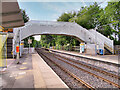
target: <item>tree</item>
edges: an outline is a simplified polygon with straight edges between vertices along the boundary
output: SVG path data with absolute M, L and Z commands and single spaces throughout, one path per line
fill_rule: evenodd
M 23 17 L 24 23 L 28 22 L 29 20 L 29 18 L 27 14 L 26 15 L 26 11 L 21 9 L 21 12 Z
M 109 38 L 115 41 L 115 44 L 120 44 L 120 1 L 118 2 L 108 2 L 108 4 L 105 8 L 105 9 L 100 8 L 100 6 L 95 2 L 93 5 L 82 7 L 81 8 L 78 12 L 74 14 L 72 13 L 65 13 L 61 15 L 58 19 L 58 21 L 64 21 L 75 22 L 81 26 L 89 30 L 90 29 L 95 29 L 93 28 L 97 27 L 97 31 L 106 36 L 107 37 L 111 37 Z M 115 38 L 114 39 L 113 34 L 115 34 Z M 119 39 L 118 40 L 117 42 L 117 35 Z
M 26 11 L 21 9 L 21 12 L 23 17 L 24 23 L 28 22 L 29 21 L 29 17 L 26 13 Z M 24 40 L 24 45 L 25 47 L 29 47 L 28 41 L 29 37 L 25 39 Z M 30 36 L 30 39 L 32 39 L 32 44 L 30 44 L 30 47 L 33 47 L 34 43 L 33 45 L 34 39 L 34 37 Z
M 113 27 L 113 33 L 114 31 L 115 35 L 118 35 L 118 44 L 120 44 L 120 1 L 118 2 L 109 2 L 106 8 L 105 7 L 106 15 L 108 15 L 109 21 L 110 22 L 112 27 Z
M 65 13 L 64 13 L 56 20 L 59 21 L 69 22 L 69 19 L 73 18 L 76 14 L 76 12 L 74 10 L 73 12 Z
M 120 44 L 120 1 L 118 2 L 108 2 L 108 4 L 105 9 L 106 10 L 104 10 L 99 14 L 100 18 L 98 19 L 99 23 L 98 31 L 103 34 L 103 35 L 112 37 L 111 39 L 113 39 L 115 42 L 115 44 Z M 115 34 L 115 38 L 113 38 L 112 36 L 113 32 Z M 118 38 L 118 42 L 116 38 L 118 35 L 119 40 Z
M 97 6 L 99 5 L 95 2 L 94 4 L 89 6 L 90 7 L 85 6 L 87 7 L 83 7 L 79 10 L 81 11 L 78 11 L 77 18 L 76 19 L 76 23 L 87 29 L 93 29 L 99 24 L 97 22 L 99 21 L 97 19 L 99 18 L 98 14 L 103 10 L 99 7 L 101 6 Z

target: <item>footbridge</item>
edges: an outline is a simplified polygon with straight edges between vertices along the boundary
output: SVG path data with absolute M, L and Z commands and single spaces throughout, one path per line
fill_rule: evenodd
M 94 30 L 88 30 L 82 27 L 76 23 L 67 22 L 63 22 L 49 21 L 42 21 L 32 20 L 28 22 L 25 25 L 25 26 L 17 28 L 14 28 L 15 37 L 14 38 L 14 44 L 20 40 L 20 41 L 30 36 L 37 35 L 44 35 L 48 34 L 55 35 L 66 35 L 71 36 L 77 38 L 80 42 L 84 42 L 92 44 L 96 44 L 100 47 L 102 48 L 106 48 L 108 50 L 112 53 L 113 53 L 113 41 L 106 37 Z M 16 38 L 19 36 L 19 39 Z

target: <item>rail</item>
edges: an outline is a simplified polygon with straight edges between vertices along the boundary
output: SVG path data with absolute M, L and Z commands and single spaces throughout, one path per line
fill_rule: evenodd
M 58 64 L 49 58 L 45 55 L 43 53 L 39 52 L 40 53 L 45 57 L 48 59 L 60 68 L 71 76 L 81 83 L 88 88 L 91 88 L 89 89 L 94 90 L 94 87 L 85 82 L 78 77 L 74 74 L 68 70 L 62 67 L 60 67 L 62 66 Z
M 87 74 L 91 74 L 91 75 L 103 80 L 104 81 L 117 87 L 118 88 L 120 88 L 120 85 L 113 82 L 102 77 L 88 71 L 77 66 L 63 60 L 55 56 L 53 57 L 55 57 L 59 60 L 64 62 L 70 65 L 83 71 L 89 73 Z
M 57 56 L 65 59 L 72 62 L 86 67 L 96 71 L 110 76 L 115 78 L 120 79 L 120 76 L 110 73 L 106 72 L 106 71 L 95 68 L 88 65 L 86 65 L 82 63 L 74 61 L 68 58 L 64 57 L 60 55 L 54 54 Z

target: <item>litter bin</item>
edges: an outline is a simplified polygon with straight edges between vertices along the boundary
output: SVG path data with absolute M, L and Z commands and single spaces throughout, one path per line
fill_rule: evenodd
M 103 49 L 99 49 L 99 54 L 102 55 L 103 55 Z

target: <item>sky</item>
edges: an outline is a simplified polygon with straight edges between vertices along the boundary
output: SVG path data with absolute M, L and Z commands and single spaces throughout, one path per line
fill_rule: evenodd
M 34 20 L 49 21 L 56 21 L 61 14 L 65 12 L 76 11 L 80 10 L 80 7 L 85 6 L 89 6 L 89 5 L 94 3 L 92 2 L 19 2 L 19 4 L 20 8 L 26 10 L 26 12 L 30 18 L 30 20 Z M 103 7 L 107 5 L 107 3 L 103 3 L 101 6 Z
M 65 12 L 76 11 L 81 10 L 79 9 L 83 6 L 88 6 L 94 3 L 92 2 L 87 2 L 85 1 L 84 3 L 84 0 L 79 0 L 82 2 L 55 2 L 55 0 L 52 2 L 48 2 L 49 0 L 46 2 L 39 2 L 36 0 L 35 0 L 36 2 L 31 1 L 31 2 L 26 1 L 26 3 L 24 0 L 24 2 L 20 0 L 18 0 L 18 3 L 20 8 L 25 10 L 30 19 L 30 20 L 34 20 L 49 21 L 57 21 L 57 20 L 61 14 Z M 103 3 L 99 5 L 103 8 L 108 4 L 106 2 L 103 2 Z M 41 37 L 37 36 L 34 38 L 39 41 L 41 39 L 39 38 Z M 98 4 L 100 3 L 102 2 L 98 2 Z

